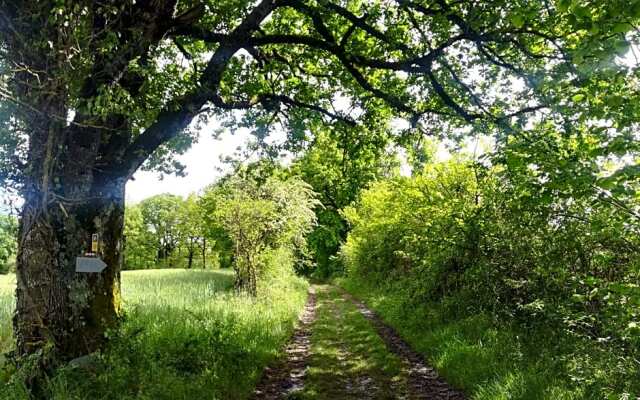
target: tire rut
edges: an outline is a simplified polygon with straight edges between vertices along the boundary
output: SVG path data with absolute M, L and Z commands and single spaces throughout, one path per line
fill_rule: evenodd
M 294 332 L 285 351 L 286 355 L 285 360 L 272 367 L 267 367 L 251 398 L 257 400 L 272 400 L 285 398 L 291 394 L 302 390 L 304 386 L 304 381 L 306 374 L 311 345 L 311 327 L 316 318 L 316 294 L 314 288 L 310 287 L 306 305 L 299 319 L 299 323 Z
M 466 398 L 462 392 L 452 387 L 439 377 L 436 371 L 425 363 L 423 356 L 412 349 L 397 333 L 393 328 L 383 322 L 381 318 L 360 301 L 355 298 L 350 294 L 342 290 L 343 297 L 353 303 L 358 309 L 361 314 L 370 322 L 387 346 L 389 350 L 402 360 L 408 376 L 407 389 L 407 396 L 399 396 L 396 398 L 443 400 L 465 400 Z

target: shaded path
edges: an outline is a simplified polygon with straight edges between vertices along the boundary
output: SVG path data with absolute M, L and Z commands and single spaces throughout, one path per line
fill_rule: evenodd
M 311 287 L 309 298 L 300 322 L 286 350 L 286 358 L 266 370 L 253 395 L 254 399 L 404 399 L 465 400 L 462 393 L 450 387 L 433 369 L 426 365 L 424 358 L 399 337 L 397 333 L 361 302 L 341 289 L 326 285 Z

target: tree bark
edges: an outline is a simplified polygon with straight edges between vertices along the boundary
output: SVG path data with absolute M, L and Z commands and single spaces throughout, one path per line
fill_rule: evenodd
M 123 259 L 124 191 L 126 179 L 100 172 L 96 165 L 97 133 L 90 130 L 74 130 L 57 124 L 41 135 L 35 135 L 31 144 L 30 175 L 23 193 L 25 201 L 21 217 L 17 263 L 16 311 L 14 318 L 14 330 L 19 355 L 33 354 L 42 351 L 42 362 L 67 360 L 95 351 L 105 342 L 105 330 L 116 325 L 121 310 L 120 291 L 120 275 Z M 76 258 L 91 251 L 92 234 L 98 234 L 99 244 L 97 254 L 108 266 L 101 273 L 76 273 Z M 52 149 L 65 147 L 66 154 L 56 154 Z M 44 143 L 44 151 L 35 150 Z
M 18 353 L 29 354 L 51 345 L 58 355 L 70 358 L 95 351 L 104 341 L 106 329 L 114 326 L 120 312 L 120 274 L 122 258 L 121 250 L 122 230 L 124 212 L 123 189 L 115 197 L 103 199 L 98 206 L 94 203 L 80 204 L 66 214 L 61 210 L 48 210 L 47 215 L 28 200 L 23 213 L 20 237 L 20 247 L 17 263 L 17 301 L 14 321 Z M 90 249 L 92 233 L 99 233 L 101 240 L 98 254 L 108 266 L 102 273 L 75 273 L 75 259 Z
M 234 263 L 234 267 L 236 271 L 235 284 L 236 290 L 240 293 L 245 293 L 255 297 L 257 296 L 257 276 L 256 267 L 253 256 L 247 252 L 243 254 L 237 254 L 236 260 Z
M 195 251 L 193 240 L 193 238 L 189 238 L 190 241 L 188 249 L 188 264 L 187 268 L 190 269 L 192 268 Z

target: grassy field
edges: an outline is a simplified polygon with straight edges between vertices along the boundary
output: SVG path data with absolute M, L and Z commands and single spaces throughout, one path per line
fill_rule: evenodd
M 11 348 L 12 332 L 11 317 L 14 307 L 15 275 L 11 274 L 6 275 L 0 275 L 0 353 L 4 353 Z M 2 357 L 0 354 L 0 364 L 2 361 Z
M 306 300 L 307 282 L 289 275 L 272 279 L 258 300 L 236 295 L 231 289 L 233 278 L 232 274 L 226 271 L 170 270 L 124 271 L 122 286 L 126 312 L 126 319 L 121 330 L 112 333 L 110 348 L 99 356 L 95 366 L 88 370 L 69 367 L 61 369 L 48 385 L 49 398 L 56 399 L 242 399 L 249 395 L 264 366 L 276 356 L 291 333 L 295 321 Z M 12 276 L 2 276 L 0 282 L 0 338 L 4 351 L 10 344 L 10 320 L 14 282 Z M 7 384 L 0 391 L 0 398 L 24 399 L 17 384 Z

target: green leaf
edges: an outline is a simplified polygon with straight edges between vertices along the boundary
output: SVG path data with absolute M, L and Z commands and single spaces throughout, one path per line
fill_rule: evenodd
M 589 7 L 584 6 L 580 5 L 581 6 L 576 6 L 573 11 L 575 16 L 579 18 L 580 19 L 590 19 L 591 15 L 591 11 Z
M 584 101 L 586 97 L 584 94 L 580 93 L 573 95 L 572 97 L 572 101 L 576 102 L 576 103 Z
M 516 14 L 511 16 L 511 21 L 513 25 L 517 28 L 521 28 L 524 26 L 525 20 L 523 16 L 519 14 Z
M 627 41 L 623 39 L 621 39 L 614 44 L 615 52 L 620 55 L 622 55 L 626 54 L 630 47 L 630 43 Z
M 614 26 L 613 31 L 615 33 L 624 33 L 630 30 L 631 30 L 632 26 L 625 22 L 620 22 L 622 23 L 618 23 Z
M 559 0 L 558 3 L 558 9 L 562 12 L 566 12 L 568 11 L 571 4 L 571 0 Z

